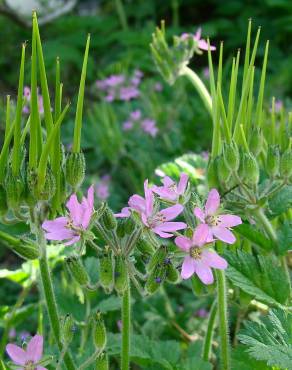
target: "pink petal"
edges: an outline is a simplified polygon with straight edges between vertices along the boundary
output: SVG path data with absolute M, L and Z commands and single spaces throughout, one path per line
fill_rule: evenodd
M 18 365 L 25 365 L 26 361 L 26 352 L 21 348 L 20 347 L 13 344 L 8 344 L 6 347 L 6 349 L 7 353 L 13 362 Z
M 201 27 L 199 27 L 196 32 L 194 36 L 194 37 L 198 42 L 201 38 L 201 34 L 202 30 Z
M 87 194 L 87 198 L 88 206 L 89 208 L 93 209 L 94 203 L 94 187 L 95 186 L 91 185 L 88 190 Z
M 220 226 L 225 227 L 231 227 L 236 226 L 243 223 L 240 217 L 235 215 L 230 215 L 226 214 L 228 215 L 222 215 L 218 216 L 218 220 L 220 221 Z
M 162 180 L 162 182 L 165 187 L 169 187 L 173 185 L 174 183 L 174 182 L 169 176 L 165 176 Z
M 129 206 L 140 213 L 144 213 L 146 210 L 146 203 L 144 198 L 139 195 L 135 194 L 132 196 L 131 196 L 128 202 Z
M 152 215 L 153 211 L 154 201 L 154 196 L 152 191 L 148 186 L 148 180 L 145 180 L 144 185 L 145 200 L 146 208 L 146 214 L 148 217 Z
M 60 241 L 64 240 L 69 239 L 75 236 L 75 234 L 72 230 L 66 229 L 62 229 L 47 233 L 46 232 L 45 236 L 47 240 L 55 240 Z
M 131 207 L 126 207 L 122 208 L 122 209 L 120 213 L 118 213 L 114 214 L 115 217 L 120 218 L 126 218 L 130 216 L 131 215 L 130 208 Z
M 194 214 L 203 224 L 205 221 L 205 214 L 203 210 L 198 207 L 197 206 L 194 210 Z
M 61 229 L 59 228 L 64 228 L 67 224 L 69 220 L 68 219 L 67 217 L 59 217 L 53 220 L 47 220 L 43 222 L 42 227 L 45 230 L 49 232 L 51 232 Z
M 27 355 L 27 360 L 30 360 L 34 362 L 35 363 L 39 362 L 42 357 L 43 351 L 43 337 L 40 335 L 35 335 L 29 342 L 27 346 L 27 351 L 26 349 Z
M 228 265 L 227 261 L 216 253 L 217 252 L 205 250 L 202 252 L 202 256 L 205 264 L 209 265 L 211 267 L 219 269 L 226 269 Z
M 177 195 L 174 191 L 167 188 L 155 186 L 153 186 L 152 189 L 152 191 L 160 196 L 160 198 L 168 200 L 175 201 L 177 199 Z
M 181 275 L 182 279 L 187 279 L 191 277 L 194 274 L 195 270 L 195 260 L 189 256 L 186 256 L 184 259 L 182 266 Z
M 207 224 L 199 224 L 196 228 L 195 230 L 192 238 L 193 244 L 194 245 L 201 247 L 202 246 L 206 243 L 209 235 L 209 228 Z
M 220 196 L 217 190 L 215 189 L 213 189 L 209 192 L 205 207 L 205 211 L 207 215 L 213 215 L 217 210 L 220 204 Z
M 197 262 L 196 260 L 195 271 L 199 278 L 204 284 L 208 285 L 213 283 L 214 279 L 212 271 L 210 267 L 201 262 Z
M 64 243 L 63 242 L 64 246 L 68 246 L 74 244 L 80 240 L 80 236 L 79 235 L 74 237 L 68 241 Z
M 180 204 L 176 204 L 176 205 L 169 207 L 160 211 L 159 214 L 161 214 L 165 217 L 166 221 L 167 221 L 171 220 L 175 218 L 183 211 L 184 207 Z
M 173 234 L 167 233 L 162 231 L 158 229 L 152 229 L 152 231 L 160 236 L 160 237 L 165 238 L 170 238 L 174 235 Z
M 192 245 L 192 240 L 191 240 L 188 238 L 183 236 L 179 236 L 175 238 L 175 244 L 182 250 L 186 252 L 188 252 Z
M 208 43 L 206 40 L 202 39 L 198 41 L 198 47 L 202 50 L 208 51 L 209 48 Z M 216 50 L 216 47 L 211 45 L 210 46 L 210 51 L 212 51 Z
M 187 174 L 183 173 L 182 173 L 180 177 L 180 180 L 177 188 L 177 192 L 180 196 L 181 195 L 185 192 L 187 185 L 189 177 Z
M 185 223 L 181 222 L 166 222 L 164 223 L 159 225 L 153 228 L 153 230 L 159 230 L 169 232 L 185 229 L 187 226 Z
M 74 195 L 71 195 L 66 205 L 69 211 L 74 224 L 77 226 L 81 225 L 82 220 L 82 216 L 83 210 L 81 205 L 78 201 L 76 194 L 72 194 Z
M 229 244 L 233 244 L 236 240 L 236 239 L 232 232 L 226 228 L 224 227 L 217 226 L 215 227 L 211 227 L 212 232 L 215 236 L 215 237 L 224 242 Z
M 35 369 L 40 370 L 48 370 L 48 369 L 41 366 L 37 366 L 37 368 Z

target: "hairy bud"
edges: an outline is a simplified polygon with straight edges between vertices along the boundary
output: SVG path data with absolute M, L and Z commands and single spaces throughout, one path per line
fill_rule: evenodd
M 104 225 L 107 230 L 114 230 L 117 226 L 117 221 L 114 215 L 111 210 L 107 207 L 106 208 L 103 213 L 101 218 Z
M 274 177 L 278 174 L 279 170 L 280 158 L 279 148 L 278 146 L 274 146 L 270 145 L 268 149 L 266 163 L 266 170 L 269 176 Z
M 154 249 L 153 245 L 151 244 L 149 240 L 143 237 L 140 237 L 137 242 L 136 246 L 139 251 L 143 254 L 150 255 L 153 253 Z
M 2 185 L 0 185 L 0 216 L 2 216 L 7 213 L 8 210 L 6 196 L 6 192 Z
M 259 179 L 259 169 L 258 164 L 254 156 L 250 153 L 244 153 L 242 159 L 242 165 L 240 173 L 240 175 L 243 181 L 244 182 L 251 185 L 255 185 L 258 183 Z
M 146 291 L 150 294 L 152 294 L 156 292 L 163 283 L 165 281 L 166 275 L 166 266 L 162 265 L 157 265 L 150 273 L 147 279 L 145 286 Z
M 101 351 L 105 348 L 107 340 L 106 330 L 103 318 L 101 312 L 98 311 L 95 315 L 94 317 L 93 334 L 93 338 L 96 349 Z
M 110 291 L 111 291 L 112 288 L 114 283 L 114 262 L 111 251 L 109 250 L 103 254 L 99 259 L 100 263 L 100 268 L 99 273 L 100 283 L 102 287 Z
M 280 173 L 281 177 L 286 178 L 288 179 L 292 174 L 292 150 L 288 148 L 282 155 L 281 157 L 280 164 Z
M 158 265 L 163 263 L 167 256 L 167 247 L 163 245 L 159 247 L 152 256 L 148 264 L 147 263 L 147 268 L 146 268 L 148 272 L 152 271 Z
M 207 176 L 208 184 L 210 188 L 218 188 L 219 186 L 219 182 L 217 174 L 217 158 L 215 158 L 215 160 L 210 159 L 208 166 L 207 172 Z
M 109 366 L 108 355 L 104 352 L 103 351 L 98 357 L 95 364 L 96 366 L 95 368 L 98 370 L 109 370 Z
M 72 342 L 74 336 L 75 326 L 74 321 L 72 315 L 68 314 L 67 314 L 64 319 L 63 325 L 62 328 L 62 339 L 64 344 L 68 344 Z
M 43 186 L 41 187 L 37 185 L 34 190 L 34 195 L 37 200 L 50 200 L 54 195 L 56 191 L 56 181 L 52 171 L 50 167 L 48 165 L 46 172 L 45 181 Z
M 224 159 L 223 156 L 219 156 L 221 157 L 218 157 L 217 166 L 217 176 L 220 182 L 220 184 L 225 186 L 227 182 L 230 175 L 230 169 L 228 168 Z
M 229 144 L 225 144 L 224 147 L 223 152 L 223 156 L 225 163 L 226 167 L 227 167 L 232 171 L 236 172 L 238 170 L 239 166 L 240 159 L 239 152 L 237 144 L 233 141 Z
M 168 261 L 166 265 L 166 279 L 169 283 L 176 284 L 178 282 L 179 278 L 179 273 L 178 271 L 172 263 L 171 261 Z
M 249 147 L 254 156 L 258 156 L 260 153 L 263 147 L 263 138 L 262 131 L 259 129 L 254 129 L 251 134 L 249 143 Z
M 77 189 L 82 183 L 84 179 L 85 173 L 85 159 L 84 155 L 81 151 L 80 153 L 70 153 L 67 155 L 65 167 L 66 169 L 65 173 L 66 175 L 66 181 L 75 189 Z
M 82 286 L 86 286 L 89 282 L 89 277 L 85 268 L 83 265 L 81 260 L 76 256 L 73 256 L 66 258 L 65 261 L 72 276 L 76 281 L 78 283 Z
M 128 282 L 126 262 L 122 256 L 116 256 L 115 261 L 115 269 L 114 276 L 115 280 L 114 283 L 114 287 L 117 293 L 119 294 L 123 294 L 127 287 L 127 280 Z
M 22 179 L 20 174 L 17 176 L 13 175 L 12 170 L 12 168 L 8 168 L 8 169 L 5 180 L 5 186 L 7 203 L 9 208 L 16 209 L 20 206 L 19 205 L 24 187 L 23 179 Z

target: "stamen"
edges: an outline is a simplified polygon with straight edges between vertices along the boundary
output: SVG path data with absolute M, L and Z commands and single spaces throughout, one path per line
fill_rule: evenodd
M 191 257 L 195 259 L 201 259 L 201 255 L 202 251 L 200 248 L 196 247 L 191 247 L 189 252 Z

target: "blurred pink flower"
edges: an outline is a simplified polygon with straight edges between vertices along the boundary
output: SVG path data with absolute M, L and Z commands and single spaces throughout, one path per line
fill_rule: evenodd
M 95 187 L 96 195 L 99 199 L 104 201 L 104 200 L 108 199 L 109 195 L 110 195 L 109 191 L 109 187 L 111 178 L 110 175 L 103 175 L 100 180 L 96 185 Z
M 146 118 L 141 122 L 141 126 L 144 132 L 150 134 L 150 136 L 154 137 L 156 136 L 158 132 L 158 128 L 156 126 L 156 122 L 154 120 L 147 118 Z
M 25 114 L 29 114 L 30 112 L 31 91 L 30 87 L 26 86 L 24 88 L 24 93 L 23 93 L 25 100 L 25 104 L 22 111 Z M 42 94 L 41 96 L 38 92 L 38 105 L 39 113 L 42 114 L 44 113 L 43 99 Z
M 94 187 L 92 186 L 88 189 L 87 198 L 83 197 L 81 203 L 79 203 L 76 194 L 71 195 L 68 202 L 67 202 L 66 206 L 69 211 L 69 215 L 66 217 L 59 217 L 54 220 L 47 220 L 42 224 L 42 228 L 46 231 L 45 236 L 47 240 L 54 240 L 59 241 L 68 240 L 63 245 L 71 245 L 75 243 L 80 240 L 82 234 L 88 227 L 90 223 L 91 218 L 94 211 Z
M 210 76 L 210 74 L 209 67 L 205 67 L 204 69 L 203 67 L 203 76 L 208 79 Z
M 161 197 L 159 198 L 165 199 L 171 201 L 178 201 L 180 196 L 183 195 L 187 187 L 188 181 L 188 175 L 184 173 L 181 173 L 179 182 L 177 185 L 170 177 L 166 176 L 162 179 L 163 186 L 155 186 L 157 185 L 152 186 L 152 191 L 157 194 Z
M 178 247 L 187 254 L 185 257 L 182 265 L 181 276 L 184 280 L 190 278 L 193 274 L 197 274 L 200 280 L 205 284 L 212 284 L 214 280 L 213 274 L 211 268 L 223 269 L 227 269 L 227 264 L 226 260 L 219 256 L 216 252 L 204 247 L 204 246 L 208 240 L 209 234 L 208 226 L 205 224 L 200 224 L 195 230 L 192 239 L 183 236 L 179 236 L 175 238 L 175 242 Z
M 141 115 L 141 110 L 137 109 L 137 110 L 131 112 L 130 117 L 132 119 L 135 121 L 139 120 L 140 119 L 142 114 Z
M 196 311 L 196 316 L 201 318 L 205 318 L 208 317 L 208 313 L 209 314 L 207 310 L 205 308 L 201 308 Z
M 156 82 L 154 86 L 154 90 L 158 92 L 162 91 L 163 90 L 163 86 L 160 82 Z
M 14 344 L 7 344 L 6 349 L 7 353 L 11 359 L 16 365 L 22 366 L 17 368 L 20 370 L 34 369 L 39 370 L 48 370 L 42 366 L 38 365 L 42 357 L 43 353 L 43 337 L 40 335 L 35 335 L 29 342 L 25 350 L 22 348 Z
M 129 121 L 125 121 L 122 126 L 122 127 L 124 131 L 128 131 L 132 129 L 133 129 L 134 124 L 132 123 L 134 122 Z
M 216 189 L 212 189 L 209 193 L 205 206 L 204 210 L 198 207 L 194 208 L 194 213 L 200 222 L 207 226 L 209 235 L 209 239 L 215 237 L 220 240 L 228 244 L 232 244 L 237 240 L 233 234 L 229 229 L 242 223 L 241 217 L 229 214 L 218 215 L 217 212 L 220 205 L 220 195 Z
M 125 80 L 125 76 L 120 74 L 121 75 L 112 75 L 105 79 L 105 82 L 106 86 L 111 87 L 115 87 L 122 84 Z
M 136 87 L 130 86 L 126 86 L 128 87 L 121 87 L 120 92 L 120 99 L 126 101 L 128 101 L 135 98 L 139 97 L 140 93 L 140 92 Z
M 275 112 L 278 113 L 282 110 L 283 106 L 283 101 L 281 100 L 275 100 Z M 272 106 L 270 109 L 270 112 L 272 112 Z
M 208 51 L 208 44 L 206 40 L 201 38 L 201 34 L 202 30 L 201 27 L 199 27 L 196 32 L 195 34 L 185 33 L 182 34 L 181 37 L 184 41 L 185 40 L 190 37 L 194 37 L 192 38 L 197 42 L 198 46 L 199 49 L 203 50 Z M 216 47 L 211 45 L 210 46 L 210 51 L 212 51 L 216 50 Z

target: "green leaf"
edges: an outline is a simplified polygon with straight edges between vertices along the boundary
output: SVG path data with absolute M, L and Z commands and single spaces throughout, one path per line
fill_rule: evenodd
M 229 265 L 226 274 L 228 278 L 233 284 L 241 289 L 245 292 L 253 296 L 258 300 L 269 305 L 279 307 L 283 307 L 289 297 L 289 283 L 284 271 L 281 268 L 276 258 L 271 256 L 258 256 L 256 257 L 250 254 L 239 251 L 237 253 L 227 252 L 225 255 Z
M 115 296 L 111 296 L 110 298 L 105 299 L 98 303 L 97 307 L 96 305 L 96 309 L 97 309 L 103 313 L 120 310 L 121 306 L 121 300 L 120 298 Z
M 292 207 L 292 185 L 287 185 L 273 197 L 269 200 L 269 217 L 273 218 L 281 214 L 286 212 L 288 209 Z
M 232 368 L 238 370 L 271 370 L 271 366 L 270 368 L 264 361 L 255 361 L 255 359 L 250 356 L 250 354 L 245 351 L 245 347 L 243 345 L 239 345 L 231 352 L 232 362 Z
M 279 228 L 278 233 L 279 248 L 280 252 L 281 253 L 285 254 L 287 251 L 292 249 L 292 221 L 289 222 L 287 221 Z
M 268 251 L 272 250 L 273 246 L 273 245 L 270 239 L 266 238 L 263 234 L 255 229 L 255 227 L 249 224 L 244 223 L 242 224 L 237 226 L 236 228 L 236 232 L 243 236 L 250 241 L 261 248 Z
M 244 329 L 238 335 L 239 340 L 247 346 L 247 351 L 250 355 L 252 357 L 258 360 L 264 361 L 270 366 L 276 366 L 282 369 L 292 370 L 292 348 L 291 344 L 292 336 L 292 315 L 279 309 L 275 310 L 270 310 L 269 317 L 264 317 L 258 322 L 247 322 Z
M 12 281 L 17 283 L 21 283 L 28 279 L 29 278 L 29 274 L 19 269 L 20 270 L 15 270 L 1 269 L 0 272 L 0 279 L 2 279 L 4 278 Z

